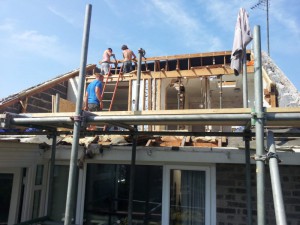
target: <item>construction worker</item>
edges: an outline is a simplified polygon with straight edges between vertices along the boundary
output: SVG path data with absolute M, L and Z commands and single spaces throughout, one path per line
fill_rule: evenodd
M 127 45 L 124 45 L 120 48 L 124 51 L 122 51 L 123 55 L 123 73 L 130 73 L 128 72 L 132 71 L 132 60 L 135 60 L 136 59 L 136 55 L 129 49 L 128 49 Z
M 111 60 L 110 62 L 110 57 L 114 57 L 114 58 L 116 61 L 115 54 L 113 54 L 113 52 L 112 48 L 108 48 L 108 49 L 104 51 L 103 56 L 101 62 L 101 74 L 104 75 L 108 75 L 110 72 L 110 66 Z
M 102 97 L 101 97 L 103 86 L 102 84 L 103 80 L 103 75 L 99 73 L 95 73 L 94 75 L 96 79 L 89 84 L 86 90 L 85 96 L 84 99 L 84 110 L 93 111 L 101 111 L 103 107 Z

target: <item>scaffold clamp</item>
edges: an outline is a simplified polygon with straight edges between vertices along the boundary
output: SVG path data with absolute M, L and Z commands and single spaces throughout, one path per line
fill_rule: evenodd
M 259 155 L 255 155 L 250 158 L 252 158 L 256 161 L 259 161 L 270 162 L 268 161 L 272 158 L 276 158 L 278 162 L 279 163 L 283 161 L 281 159 L 280 161 L 278 154 L 273 152 L 268 152 L 267 154 L 258 156 Z
M 81 122 L 84 121 L 84 116 L 78 115 L 74 115 L 76 116 L 71 117 L 73 121 L 77 122 Z
M 265 118 L 265 109 L 264 107 L 262 112 L 255 112 L 255 110 L 256 109 L 252 108 L 251 117 L 252 115 L 251 121 L 251 125 L 254 126 L 258 119 L 260 119 L 264 120 Z

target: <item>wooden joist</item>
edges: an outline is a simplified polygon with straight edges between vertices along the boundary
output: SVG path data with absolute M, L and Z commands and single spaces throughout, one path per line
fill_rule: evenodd
M 234 75 L 233 70 L 228 67 L 226 67 L 223 65 L 212 65 L 210 66 L 203 66 L 193 67 L 192 66 L 190 70 L 180 70 L 180 67 L 176 70 L 168 71 L 164 68 L 162 68 L 158 72 L 156 68 L 155 71 L 141 71 L 141 79 L 168 78 L 176 78 L 181 77 L 190 78 L 194 78 L 206 76 L 208 77 L 211 76 L 216 76 L 221 74 L 228 75 Z M 137 79 L 137 71 L 132 71 L 131 73 L 123 75 L 123 81 L 133 80 Z M 254 73 L 254 67 L 252 66 L 248 66 L 247 69 L 247 73 Z M 89 77 L 91 78 L 87 78 L 87 83 L 89 83 L 96 78 L 92 77 Z M 116 81 L 117 78 L 115 76 L 111 76 L 111 81 Z
M 143 61 L 147 61 L 164 60 L 169 60 L 184 59 L 191 58 L 206 57 L 221 56 L 228 55 L 226 56 L 231 56 L 231 51 L 222 51 L 218 52 L 211 52 L 203 53 L 185 54 L 176 55 L 166 56 L 152 57 L 148 57 L 145 59 L 143 59 Z M 250 50 L 247 50 L 248 55 L 250 52 Z

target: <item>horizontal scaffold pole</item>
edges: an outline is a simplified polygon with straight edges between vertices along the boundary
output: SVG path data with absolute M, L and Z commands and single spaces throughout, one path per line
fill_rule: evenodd
M 89 115 L 84 118 L 86 124 L 90 124 L 103 125 L 113 123 L 128 125 L 167 125 L 171 124 L 198 125 L 221 125 L 240 126 L 244 126 L 256 116 L 250 114 L 243 113 L 239 114 L 198 114 L 176 115 L 171 114 L 169 115 L 164 114 L 140 115 Z M 29 124 L 36 125 L 49 125 L 61 127 L 65 127 L 66 125 L 70 125 L 74 123 L 74 118 L 71 116 L 49 117 L 34 117 L 10 118 L 10 125 L 20 126 Z M 267 126 L 296 126 L 300 125 L 300 113 L 275 113 L 264 113 L 265 122 Z

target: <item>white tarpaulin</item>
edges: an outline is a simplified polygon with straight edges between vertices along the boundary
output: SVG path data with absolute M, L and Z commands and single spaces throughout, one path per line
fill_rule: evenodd
M 240 8 L 238 15 L 236 24 L 235 29 L 234 39 L 232 52 L 231 57 L 231 67 L 234 71 L 235 75 L 237 75 L 240 73 L 242 66 L 241 66 L 243 59 L 243 53 L 246 48 L 247 44 L 251 43 L 252 37 L 249 21 L 248 19 L 248 15 L 245 9 L 244 8 Z

